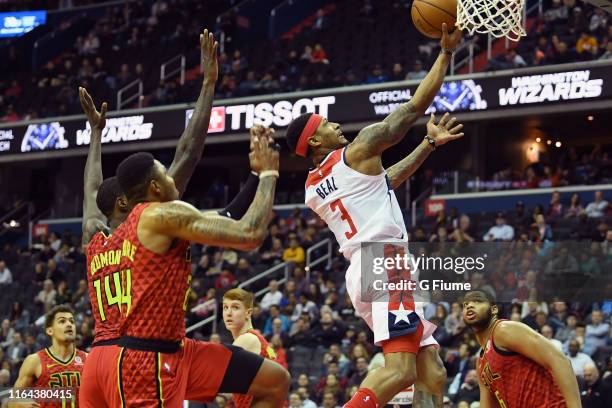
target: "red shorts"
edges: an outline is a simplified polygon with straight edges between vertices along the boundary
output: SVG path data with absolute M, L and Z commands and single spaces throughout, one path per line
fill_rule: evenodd
M 419 350 L 423 335 L 424 327 L 422 323 L 420 323 L 416 331 L 410 334 L 382 341 L 383 354 L 393 353 L 400 352 L 406 352 L 410 353 L 417 354 Z
M 111 406 L 121 406 L 119 405 L 112 405 L 103 397 L 107 395 L 105 391 L 114 386 L 116 388 L 117 384 L 116 377 L 116 357 L 120 349 L 117 345 L 113 345 L 93 347 L 91 352 L 88 354 L 81 377 L 81 382 L 79 390 L 79 407 L 84 408 L 107 408 Z M 112 375 L 114 367 L 115 375 Z
M 86 384 L 86 392 L 81 392 L 81 401 L 85 403 L 80 407 L 137 408 L 182 408 L 184 399 L 205 402 L 212 401 L 218 393 L 234 351 L 227 346 L 197 341 L 185 338 L 179 351 L 171 354 L 134 350 L 116 346 L 95 347 L 92 353 L 97 352 L 92 361 L 96 366 L 96 385 L 92 380 L 92 385 Z M 95 387 L 101 391 L 96 394 L 89 394 Z M 84 394 L 94 401 L 93 406 Z M 100 403 L 103 395 L 106 400 L 104 404 Z

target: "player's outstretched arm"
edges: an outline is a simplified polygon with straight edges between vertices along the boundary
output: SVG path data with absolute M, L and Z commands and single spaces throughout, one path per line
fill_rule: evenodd
M 461 30 L 455 29 L 453 33 L 449 34 L 447 25 L 443 23 L 442 30 L 443 35 L 440 42 L 441 52 L 429 72 L 422 80 L 410 102 L 403 104 L 383 120 L 390 125 L 390 133 L 396 138 L 402 139 L 411 126 L 415 123 L 418 118 L 422 116 L 433 101 L 434 98 L 439 91 L 444 79 L 451 60 L 452 53 L 461 40 L 462 35 Z
M 435 117 L 432 113 L 430 119 L 427 125 L 427 135 L 424 139 L 411 154 L 386 170 L 393 190 L 398 187 L 408 179 L 419 168 L 435 147 L 440 146 L 450 141 L 463 137 L 464 133 L 459 132 L 463 127 L 462 123 L 455 126 L 456 120 L 454 117 L 449 119 L 449 114 L 445 113 L 437 124 L 435 122 Z M 436 145 L 434 146 L 431 141 Z
M 94 234 L 99 231 L 106 228 L 106 218 L 99 209 L 96 202 L 96 198 L 98 190 L 103 180 L 101 157 L 101 142 L 102 132 L 106 124 L 106 120 L 107 102 L 102 103 L 100 111 L 97 110 L 91 97 L 85 88 L 79 86 L 79 97 L 82 108 L 87 117 L 91 130 L 89 149 L 85 166 L 84 177 L 84 200 L 83 204 L 82 239 L 82 244 L 87 245 Z
M 26 357 L 20 369 L 18 377 L 14 385 L 14 389 L 27 388 L 32 387 L 36 379 L 40 366 L 40 359 L 37 354 L 31 354 Z M 37 403 L 32 401 L 27 402 L 23 400 L 8 403 L 8 408 L 37 408 L 41 406 Z
M 495 344 L 503 349 L 519 353 L 531 359 L 545 368 L 551 371 L 558 387 L 565 400 L 568 408 L 578 408 L 582 406 L 577 381 L 570 362 L 561 351 L 556 348 L 550 341 L 523 323 L 510 321 L 503 321 L 497 328 L 495 334 Z
M 200 46 L 203 54 L 204 76 L 203 84 L 191 118 L 185 130 L 179 139 L 173 161 L 167 173 L 174 178 L 176 186 L 181 196 L 184 192 L 191 177 L 203 153 L 213 101 L 215 86 L 218 76 L 217 52 L 218 44 L 214 39 L 213 34 L 205 30 L 200 36 Z
M 202 213 L 189 204 L 179 201 L 157 204 L 153 204 L 143 212 L 138 228 L 139 239 L 151 250 L 165 252 L 169 246 L 168 238 L 177 238 L 214 246 L 226 246 L 241 250 L 252 250 L 261 245 L 266 233 L 274 199 L 274 193 L 279 164 L 279 156 L 278 152 L 268 147 L 268 138 L 256 139 L 254 151 L 250 155 L 256 155 L 262 164 L 262 170 L 258 187 L 255 197 L 244 217 L 237 221 L 230 218 L 222 217 L 215 213 Z

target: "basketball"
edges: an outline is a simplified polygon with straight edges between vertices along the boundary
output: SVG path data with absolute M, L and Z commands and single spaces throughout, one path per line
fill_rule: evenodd
M 420 33 L 430 38 L 441 38 L 442 34 L 442 24 L 446 23 L 450 32 L 455 27 L 457 8 L 457 0 L 414 0 L 411 11 L 411 15 L 415 26 Z

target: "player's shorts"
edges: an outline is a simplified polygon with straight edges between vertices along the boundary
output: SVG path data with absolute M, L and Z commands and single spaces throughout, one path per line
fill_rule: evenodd
M 94 346 L 88 355 L 81 377 L 81 381 L 79 391 L 79 408 L 105 408 L 119 406 L 121 405 L 111 404 L 104 398 L 106 391 L 114 386 L 116 389 L 116 357 L 121 349 L 115 345 L 106 345 L 102 346 Z
M 108 353 L 100 353 L 107 359 L 102 381 L 105 387 L 99 398 L 104 394 L 107 408 L 156 408 L 160 407 L 171 408 L 182 408 L 184 400 L 207 402 L 213 401 L 218 393 L 247 393 L 263 361 L 262 357 L 238 347 L 196 341 L 185 337 L 178 353 L 161 353 L 149 351 L 142 351 L 119 347 Z M 96 407 L 103 406 L 98 403 Z
M 425 319 L 422 312 L 422 304 L 413 302 L 411 291 L 395 291 L 381 301 L 362 301 L 362 285 L 361 250 L 356 250 L 351 254 L 350 263 L 345 275 L 347 291 L 355 309 L 373 331 L 375 344 L 382 347 L 384 352 L 406 352 L 417 353 L 424 339 L 428 345 L 435 341 L 431 336 L 437 327 Z

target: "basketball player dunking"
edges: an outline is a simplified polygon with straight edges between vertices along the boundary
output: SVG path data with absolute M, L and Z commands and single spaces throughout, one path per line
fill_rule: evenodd
M 59 388 L 72 389 L 73 398 L 60 401 L 44 401 L 28 403 L 22 400 L 18 402 L 9 402 L 8 408 L 78 408 L 78 396 L 82 373 L 87 356 L 85 352 L 75 348 L 76 329 L 73 310 L 67 305 L 59 305 L 52 308 L 45 316 L 45 332 L 51 339 L 51 346 L 37 352 L 26 357 L 20 369 L 19 376 L 13 387 L 18 388 Z
M 404 182 L 436 147 L 462 136 L 461 125 L 454 126 L 455 120 L 445 115 L 436 126 L 433 116 L 427 126 L 428 135 L 412 154 L 385 171 L 380 157 L 384 151 L 401 141 L 410 127 L 424 114 L 442 85 L 454 49 L 461 39 L 461 31 L 455 30 L 451 35 L 443 24 L 443 35 L 440 43 L 442 51 L 428 74 L 419 85 L 411 101 L 402 105 L 379 123 L 363 128 L 351 144 L 343 135 L 339 125 L 316 114 L 305 114 L 292 121 L 287 131 L 287 141 L 291 150 L 300 156 L 311 158 L 316 168 L 309 173 L 306 183 L 306 204 L 322 218 L 333 232 L 345 257 L 351 261 L 346 273 L 347 289 L 355 308 L 373 330 L 376 344 L 382 346 L 385 357 L 385 367 L 369 374 L 363 382 L 360 389 L 345 406 L 371 408 L 384 405 L 395 395 L 418 380 L 417 387 L 435 395 L 436 406 L 441 407 L 446 373 L 436 350 L 431 347 L 418 351 L 422 347 L 437 344 L 431 335 L 435 327 L 422 317 L 422 305 L 403 300 L 399 306 L 389 302 L 361 302 L 361 263 L 360 244 L 369 241 L 384 241 L 407 242 L 407 233 L 401 211 L 393 190 Z M 415 407 L 421 407 L 422 391 L 415 393 Z
M 523 323 L 498 319 L 498 309 L 492 298 L 484 292 L 474 291 L 466 293 L 463 303 L 463 318 L 465 323 L 472 328 L 482 349 L 478 362 L 478 366 L 481 408 L 518 408 L 531 407 L 554 408 L 575 408 L 582 407 L 577 381 L 569 361 L 553 343 Z
M 251 316 L 253 309 L 253 294 L 240 288 L 235 288 L 226 292 L 223 296 L 223 319 L 226 327 L 231 333 L 234 340 L 233 345 L 237 346 L 268 359 L 276 361 L 276 354 L 274 350 L 260 332 L 254 329 L 251 322 Z M 251 396 L 242 394 L 233 394 L 233 400 L 235 408 L 250 408 L 253 399 Z

